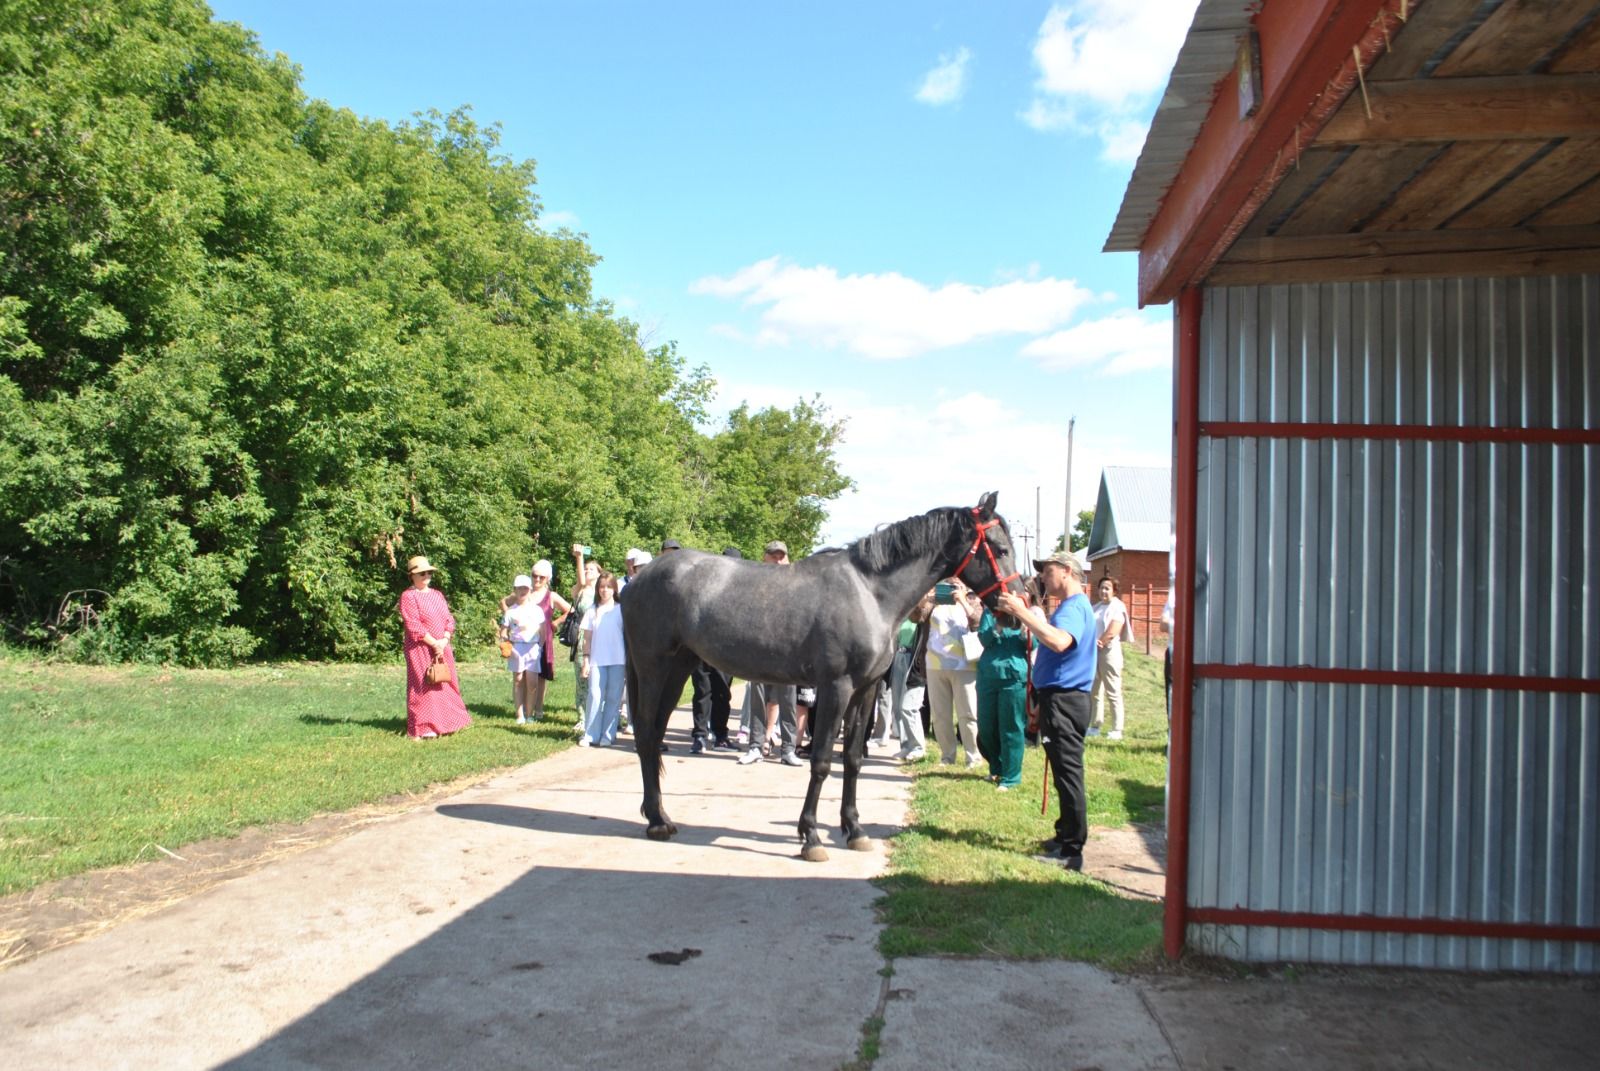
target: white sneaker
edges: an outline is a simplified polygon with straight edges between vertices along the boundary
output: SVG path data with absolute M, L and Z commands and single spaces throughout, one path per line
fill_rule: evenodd
M 762 758 L 761 750 L 753 746 L 738 757 L 737 764 L 744 765 L 760 762 Z
M 580 738 L 577 742 L 577 747 L 587 748 L 592 746 L 592 743 L 588 737 L 585 736 Z
M 900 756 L 903 761 L 909 763 L 918 762 L 925 758 L 927 754 L 925 748 L 918 747 L 904 753 Z
M 518 715 L 515 720 L 515 724 L 521 725 L 526 724 L 527 720 L 524 716 Z
M 973 757 L 968 757 L 966 764 L 966 768 L 970 770 L 974 770 L 982 768 L 987 768 L 987 762 L 981 758 Z
M 1106 734 L 1109 740 L 1119 740 L 1123 739 L 1123 732 L 1118 730 L 1112 730 Z

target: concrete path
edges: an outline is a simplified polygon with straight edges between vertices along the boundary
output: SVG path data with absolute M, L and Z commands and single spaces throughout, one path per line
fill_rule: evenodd
M 629 748 L 575 749 L 477 786 L 440 805 L 395 817 L 208 891 L 160 912 L 0 973 L 0 1046 L 6 1068 L 315 1068 L 834 1067 L 853 1056 L 883 988 L 872 905 L 884 851 L 849 852 L 836 831 L 831 862 L 804 864 L 794 830 L 809 771 L 769 762 L 741 768 L 730 751 L 690 757 L 683 735 L 672 732 L 665 776 L 669 812 L 683 831 L 670 844 L 643 837 L 637 758 Z M 908 775 L 878 760 L 859 781 L 863 825 L 880 842 L 903 823 Z M 836 828 L 840 778 L 834 773 L 819 816 Z
M 282 860 L 149 915 L 0 972 L 0 1050 L 6 1070 L 248 1068 L 296 1069 L 597 1068 L 843 1068 L 857 1059 L 864 1023 L 881 1014 L 875 1071 L 950 1069 L 1448 1068 L 1589 1068 L 1600 1043 L 1600 990 L 1594 981 L 1490 978 L 1398 972 L 1287 972 L 1249 979 L 1194 976 L 1121 978 L 1082 964 L 900 959 L 886 972 L 871 906 L 884 854 L 846 851 L 835 828 L 830 862 L 803 864 L 793 830 L 808 773 L 771 762 L 739 768 L 732 752 L 690 757 L 684 733 L 672 732 L 664 785 L 680 837 L 662 845 L 642 837 L 637 761 L 630 749 L 575 749 Z M 860 782 L 863 823 L 880 842 L 903 823 L 909 778 L 898 766 L 871 758 Z M 840 780 L 835 772 L 820 816 L 835 827 Z M 1112 879 L 1137 882 L 1149 867 L 1135 859 Z

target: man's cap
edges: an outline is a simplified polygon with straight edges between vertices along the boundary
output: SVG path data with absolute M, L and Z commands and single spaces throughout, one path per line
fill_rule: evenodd
M 1042 570 L 1045 565 L 1050 564 L 1062 565 L 1081 579 L 1084 574 L 1083 566 L 1072 552 L 1065 550 L 1059 550 L 1044 559 L 1038 559 L 1033 562 L 1035 570 Z
M 660 549 L 663 552 L 682 549 L 681 544 L 676 539 L 668 538 L 662 542 Z
M 741 550 L 736 546 L 730 545 L 725 547 L 721 553 L 724 556 L 732 558 L 741 559 L 744 557 Z
M 778 540 L 773 540 L 764 547 L 764 554 L 782 554 L 787 557 L 789 552 L 785 542 Z
M 628 548 L 625 554 L 625 562 L 634 562 L 646 553 L 638 547 Z

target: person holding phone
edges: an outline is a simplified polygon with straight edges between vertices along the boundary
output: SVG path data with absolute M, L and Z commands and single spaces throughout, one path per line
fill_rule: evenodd
M 982 604 L 959 578 L 954 577 L 935 585 L 935 605 L 930 615 L 927 645 L 927 690 L 933 731 L 944 764 L 956 763 L 958 737 L 967 767 L 976 768 L 985 765 L 978 748 L 976 679 L 977 657 L 982 651 L 976 632 L 983 612 Z

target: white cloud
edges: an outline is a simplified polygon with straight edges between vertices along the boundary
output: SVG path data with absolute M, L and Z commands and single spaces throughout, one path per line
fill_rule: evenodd
M 553 232 L 563 229 L 577 230 L 580 220 L 576 213 L 563 210 L 542 213 L 539 219 L 540 227 L 548 232 Z
M 1114 375 L 1170 367 L 1172 354 L 1172 327 L 1170 314 L 1164 310 L 1156 316 L 1123 309 L 1105 317 L 1077 324 L 1026 344 L 1021 351 L 1024 356 L 1037 360 L 1041 367 L 1051 370 L 1097 367 L 1105 373 Z
M 971 57 L 970 50 L 963 45 L 954 55 L 940 55 L 938 64 L 925 75 L 915 97 L 918 102 L 936 106 L 952 103 L 962 98 L 966 87 L 966 69 Z
M 987 491 L 999 491 L 999 509 L 1008 519 L 1020 554 L 1024 535 L 1029 536 L 1029 553 L 1053 544 L 1063 528 L 1067 447 L 1067 420 L 1074 413 L 1063 397 L 1024 405 L 1016 398 L 973 392 L 906 399 L 894 405 L 845 395 L 827 397 L 832 412 L 848 421 L 836 455 L 842 470 L 857 480 L 857 488 L 831 503 L 823 540 L 839 546 L 887 524 L 942 506 L 971 506 Z M 1118 420 L 1104 407 L 1079 409 L 1073 444 L 1072 514 L 1094 507 L 1101 469 L 1107 465 L 1169 465 L 1170 414 L 1160 406 L 1131 423 Z
M 1074 281 L 1049 278 L 1010 281 L 988 287 L 954 282 L 935 287 L 896 273 L 843 275 L 829 266 L 801 267 L 775 257 L 749 265 L 725 277 L 709 276 L 691 283 L 691 293 L 741 300 L 747 308 L 760 309 L 760 340 L 766 344 L 808 343 L 831 349 L 843 349 L 872 359 L 900 359 L 1004 335 L 1036 335 L 1065 325 L 1075 311 L 1094 297 Z
M 1164 87 L 1199 0 L 1078 0 L 1053 6 L 1042 21 L 1032 52 L 1037 75 L 1034 98 L 1019 118 L 1041 132 L 1067 130 L 1100 138 L 1103 158 L 1120 162 L 1136 159 L 1146 129 L 1143 119 Z

